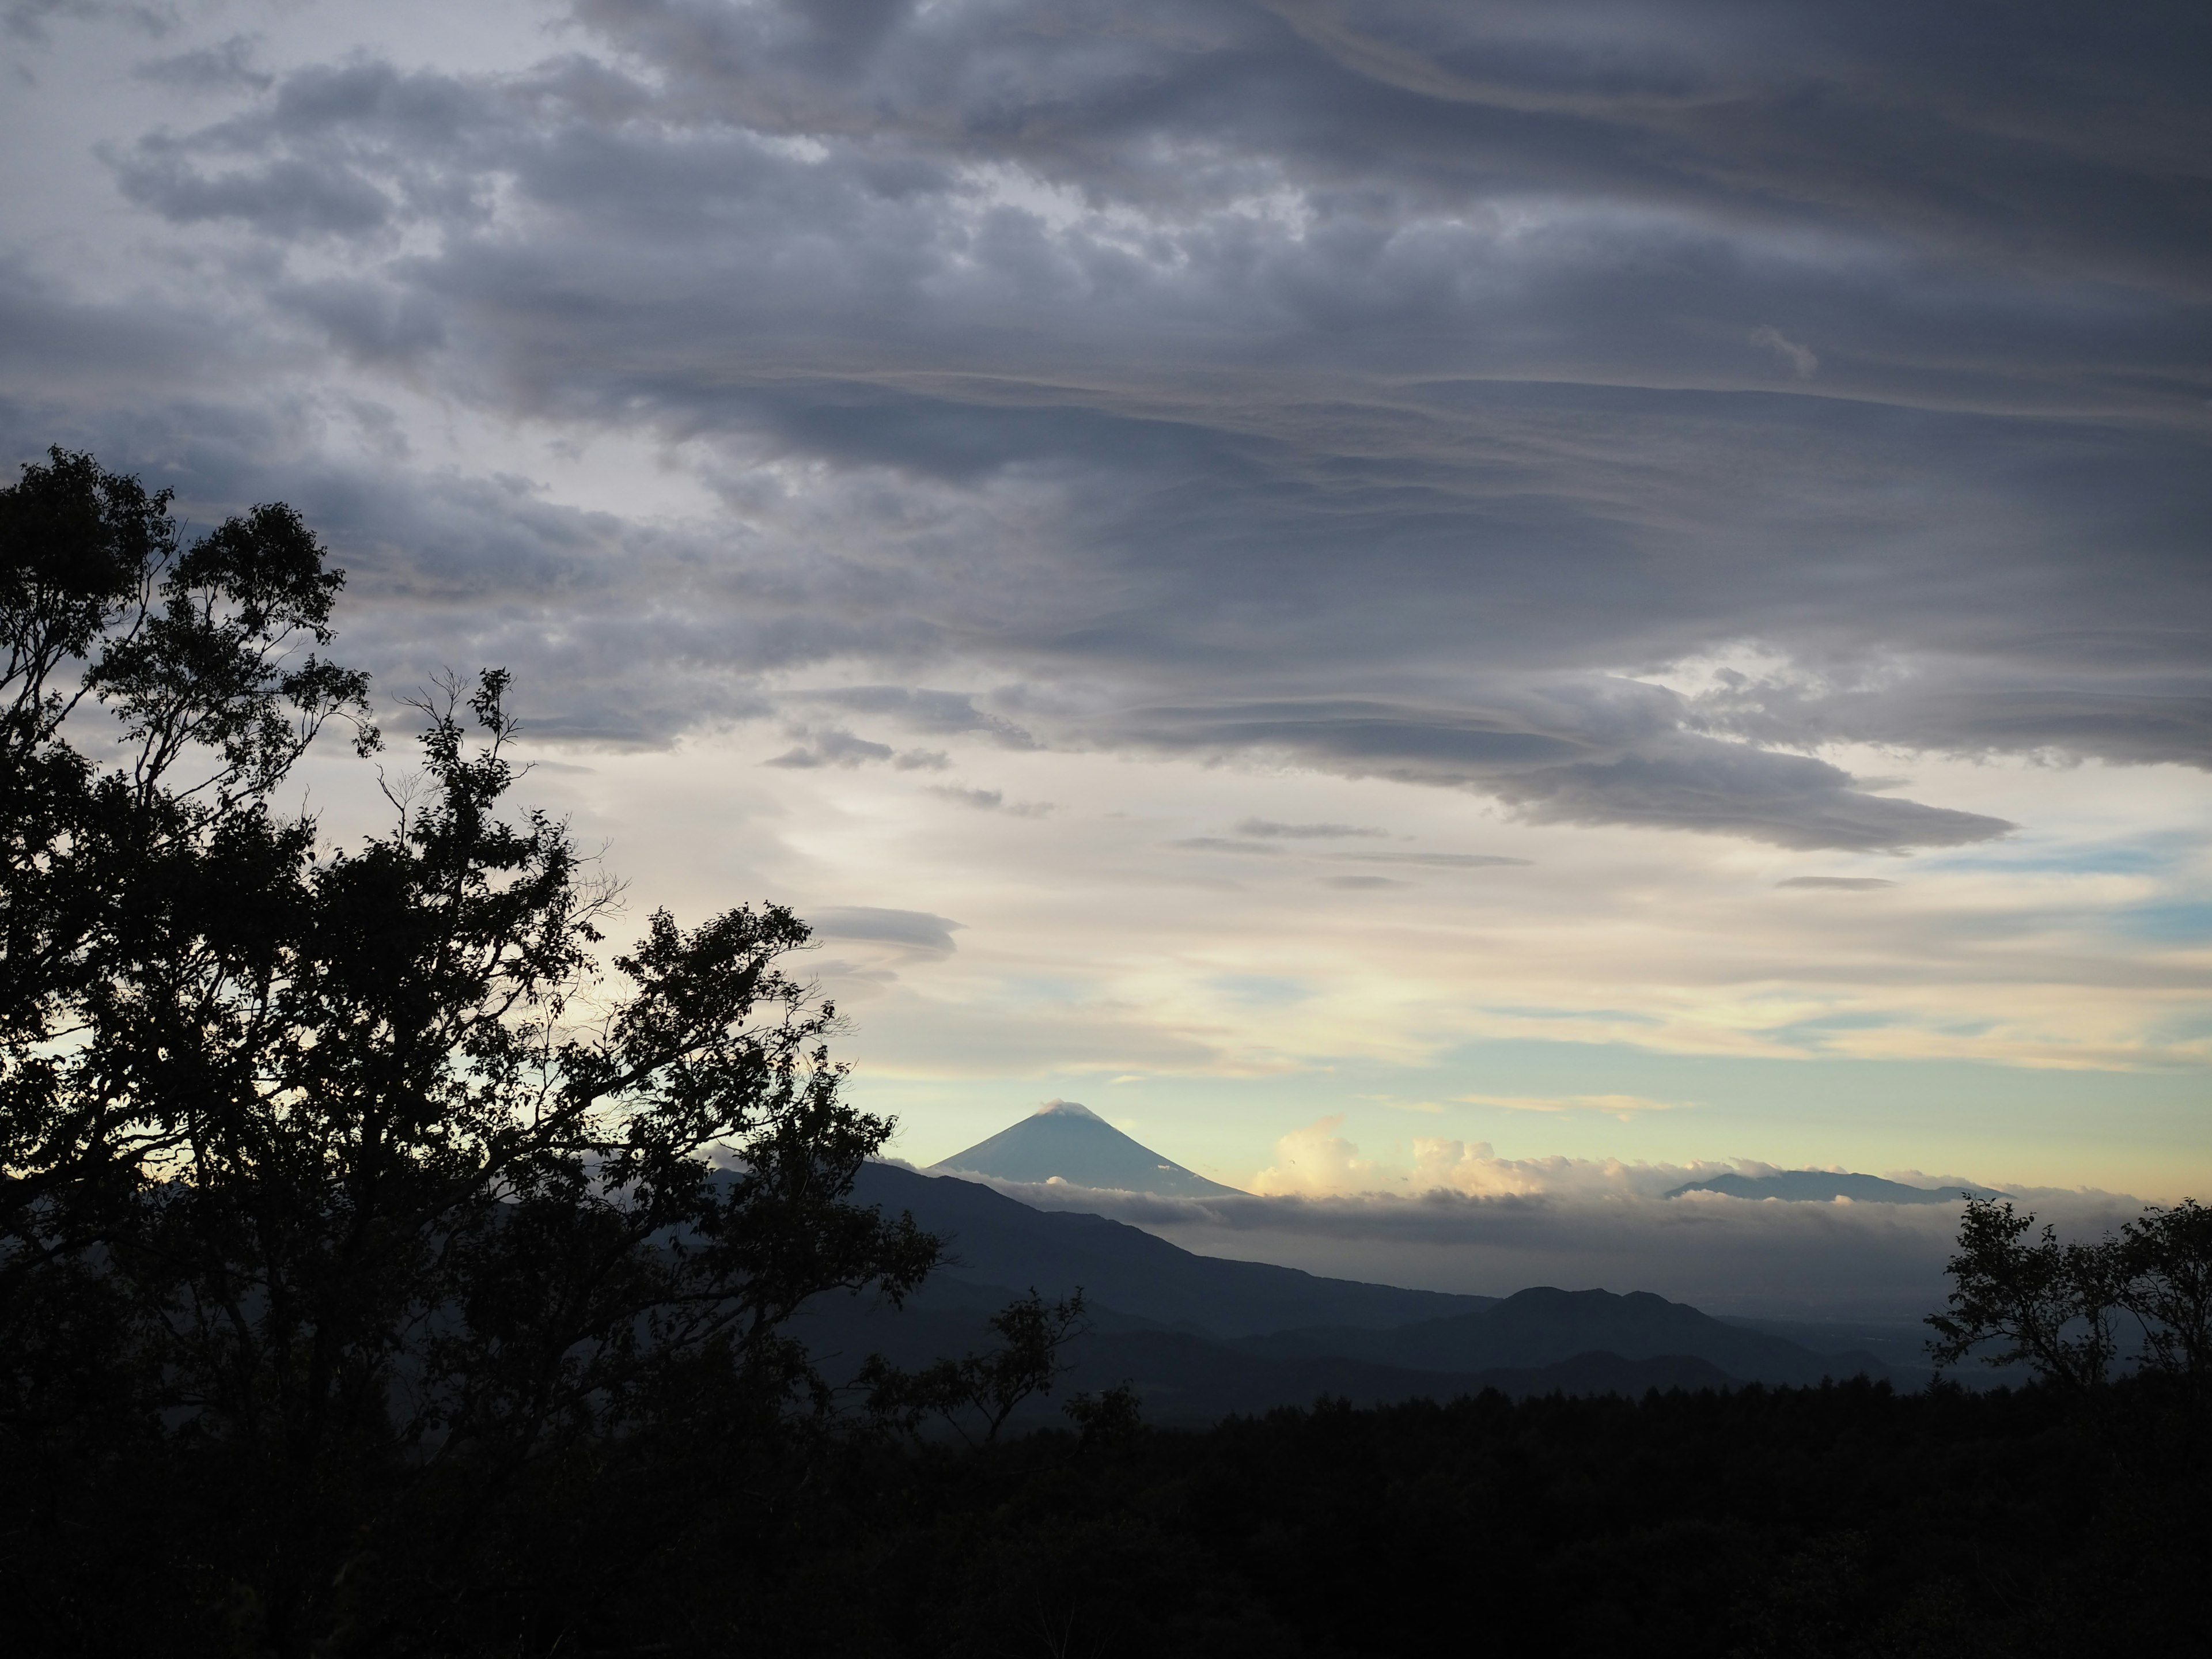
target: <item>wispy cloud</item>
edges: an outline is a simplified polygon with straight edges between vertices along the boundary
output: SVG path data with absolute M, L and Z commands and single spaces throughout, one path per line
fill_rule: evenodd
M 1002 791 L 955 785 L 929 787 L 929 793 L 979 810 L 998 812 L 1018 817 L 1040 817 L 1050 815 L 1054 810 L 1053 803 L 1036 801 L 1008 801 Z
M 1511 1110 L 1545 1113 L 1593 1112 L 1626 1121 L 1640 1114 L 1680 1109 L 1686 1103 L 1659 1101 L 1633 1094 L 1606 1094 L 1539 1097 L 1470 1094 L 1455 1097 L 1464 1103 L 1496 1107 Z
M 1239 821 L 1234 827 L 1239 836 L 1302 840 L 1382 837 L 1388 832 L 1377 828 L 1333 823 L 1289 823 L 1249 817 Z

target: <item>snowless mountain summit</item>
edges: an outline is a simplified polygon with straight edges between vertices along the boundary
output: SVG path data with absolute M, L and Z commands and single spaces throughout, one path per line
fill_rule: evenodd
M 1841 1197 L 1858 1203 L 1954 1204 L 1969 1197 L 2004 1197 L 1993 1189 L 1947 1186 L 1931 1188 L 1912 1186 L 1866 1174 L 1808 1170 L 1781 1171 L 1755 1177 L 1731 1172 L 1677 1188 L 1664 1194 L 1668 1200 L 1699 1191 L 1753 1200 L 1774 1199 L 1788 1201 L 1831 1202 Z
M 1203 1177 L 1138 1143 L 1079 1103 L 1054 1100 L 1017 1124 L 935 1164 L 935 1170 L 1028 1183 L 1064 1182 L 1068 1185 L 1173 1197 L 1236 1196 L 1237 1190 Z

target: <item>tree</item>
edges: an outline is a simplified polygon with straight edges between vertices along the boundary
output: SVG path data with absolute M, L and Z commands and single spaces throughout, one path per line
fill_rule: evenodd
M 1953 1365 L 1979 1349 L 1991 1365 L 2027 1362 L 2039 1376 L 2080 1397 L 2100 1395 L 2122 1352 L 2118 1322 L 2124 1314 L 2135 1320 L 2139 1346 L 2129 1358 L 2139 1370 L 2178 1381 L 2191 1401 L 2201 1401 L 2212 1373 L 2212 1212 L 2190 1198 L 2170 1208 L 2152 1206 L 2114 1235 L 2094 1241 L 2061 1243 L 2053 1227 L 2017 1212 L 2009 1200 L 1967 1199 L 1955 1254 L 1947 1267 L 1953 1283 L 1947 1311 L 1927 1321 L 1938 1334 L 1929 1349 L 1939 1365 Z
M 1939 1334 L 1929 1348 L 1939 1366 L 1954 1364 L 1978 1348 L 2000 1344 L 1984 1357 L 1990 1364 L 2031 1364 L 2039 1375 L 2075 1394 L 2092 1394 L 2105 1385 L 2117 1347 L 2112 1318 L 2118 1286 L 2111 1250 L 2094 1244 L 2061 1243 L 2048 1223 L 2037 1234 L 2034 1216 L 2018 1213 L 2010 1200 L 1967 1198 L 1955 1254 L 1946 1267 L 1953 1281 L 1947 1312 L 1927 1320 Z
M 314 819 L 276 809 L 278 787 L 331 719 L 349 724 L 363 761 L 380 750 L 363 676 L 319 659 L 342 576 L 290 507 L 263 505 L 185 547 L 162 495 L 58 449 L 0 499 L 0 1474 L 42 1519 L 6 1534 L 10 1594 L 52 1613 L 51 1644 L 103 1645 L 70 1529 L 151 1506 L 173 1595 L 221 1611 L 204 1638 L 284 1654 L 375 1641 L 378 1620 L 459 1620 L 434 1644 L 460 1650 L 470 1607 L 516 1584 L 515 1542 L 562 1502 L 614 1489 L 675 1424 L 701 1445 L 761 1449 L 822 1409 L 827 1396 L 784 1322 L 807 1297 L 842 1286 L 904 1295 L 935 1261 L 935 1240 L 848 1200 L 854 1173 L 892 1127 L 847 1104 L 824 1044 L 836 1015 L 785 968 L 809 931 L 781 906 L 738 907 L 689 931 L 660 912 L 608 977 L 596 954 L 618 892 L 580 859 L 561 823 L 507 805 L 517 775 L 504 672 L 420 698 L 422 774 L 388 788 L 392 828 L 351 850 L 322 847 Z M 366 1595 L 363 1583 L 410 1572 L 415 1593 Z
M 2170 1208 L 2153 1207 L 2124 1226 L 2118 1245 L 2120 1306 L 2136 1318 L 2142 1329 L 2146 1364 L 2184 1379 L 2192 1401 L 2200 1405 L 2212 1382 L 2212 1211 L 2190 1198 Z
M 986 1352 L 942 1359 L 915 1372 L 902 1372 L 875 1357 L 864 1368 L 860 1380 L 869 1388 L 869 1408 L 879 1419 L 912 1433 L 926 1416 L 940 1417 L 967 1445 L 994 1443 L 1018 1408 L 1033 1396 L 1048 1395 L 1072 1365 L 1063 1356 L 1067 1344 L 1088 1333 L 1084 1292 L 1079 1288 L 1070 1297 L 1048 1304 L 1034 1289 L 991 1317 L 989 1326 L 1000 1345 Z M 1089 1436 L 1096 1426 L 1123 1433 L 1134 1412 L 1134 1397 L 1125 1387 L 1110 1392 L 1103 1406 L 1085 1393 L 1070 1403 L 1069 1413 Z

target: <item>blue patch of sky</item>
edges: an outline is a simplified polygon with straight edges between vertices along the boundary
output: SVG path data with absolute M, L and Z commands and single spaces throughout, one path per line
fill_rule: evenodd
M 1905 1023 L 1896 1015 L 1872 1011 L 1862 1011 L 1799 1019 L 1762 1029 L 1762 1035 L 1814 1052 L 1825 1050 L 1827 1037 L 1836 1033 L 1889 1028 Z
M 2124 842 L 2091 843 L 2033 842 L 1921 854 L 1913 860 L 1913 869 L 1922 872 L 1972 872 L 2153 875 L 2167 873 L 2191 860 L 2201 850 L 2201 842 L 2195 836 L 2176 832 L 2147 836 Z
M 2112 912 L 2109 918 L 2112 926 L 2132 937 L 2164 942 L 2187 943 L 2212 943 L 2212 902 L 2185 902 L 2138 907 Z

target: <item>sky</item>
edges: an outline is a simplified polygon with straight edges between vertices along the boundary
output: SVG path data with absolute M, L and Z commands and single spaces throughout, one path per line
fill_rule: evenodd
M 2212 1188 L 2212 12 L 2185 6 L 1625 3 L 487 0 L 478 4 L 7 0 L 0 13 L 0 461 L 69 445 L 169 488 L 196 524 L 271 498 L 301 507 L 349 572 L 338 652 L 397 697 L 447 668 L 512 667 L 540 800 L 627 879 L 634 914 L 787 902 L 815 923 L 856 1100 L 900 1119 L 897 1155 L 926 1165 L 1055 1097 L 1079 1100 L 1189 1168 L 1318 1214 L 1358 1194 L 1645 1191 L 1686 1168 L 1831 1167 L 2167 1200 Z M 336 836 L 368 827 L 358 770 L 336 756 L 306 769 L 303 799 Z

